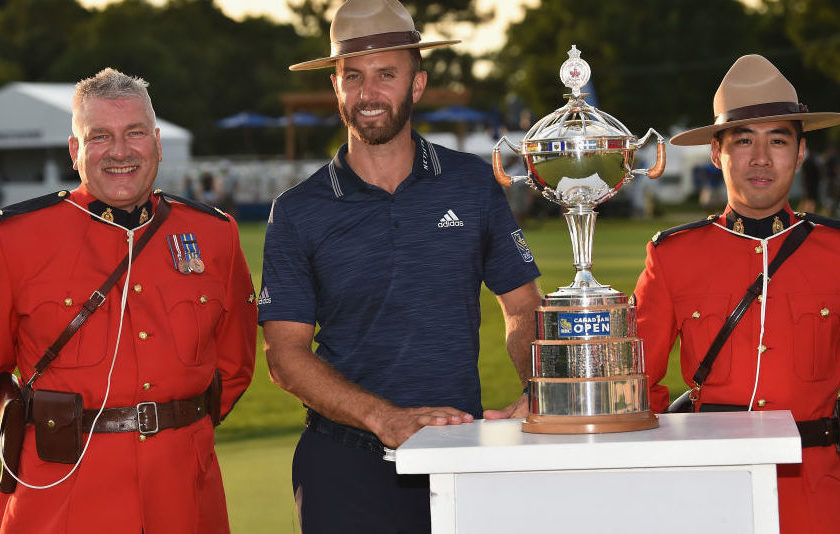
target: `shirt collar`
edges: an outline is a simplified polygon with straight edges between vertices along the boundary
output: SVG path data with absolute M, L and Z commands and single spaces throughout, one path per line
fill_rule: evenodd
M 345 144 L 340 147 L 335 156 L 328 165 L 329 181 L 334 194 L 339 199 L 356 192 L 361 191 L 369 187 L 352 169 L 346 162 L 346 157 L 349 145 Z M 415 157 L 411 175 L 417 178 L 434 178 L 442 174 L 442 168 L 434 145 L 429 142 L 415 131 L 411 129 L 411 136 L 415 144 Z
M 149 220 L 154 212 L 153 196 L 143 204 L 137 207 L 131 212 L 118 208 L 113 207 L 98 199 L 88 192 L 84 185 L 80 185 L 71 195 L 72 200 L 93 214 L 127 229 L 132 229 L 137 227 Z M 90 217 L 98 222 L 103 222 L 93 215 Z
M 783 209 L 767 217 L 759 219 L 755 219 L 740 215 L 735 210 L 728 206 L 722 222 L 726 227 L 734 232 L 759 239 L 764 239 L 772 236 L 782 231 L 798 221 L 788 204 Z

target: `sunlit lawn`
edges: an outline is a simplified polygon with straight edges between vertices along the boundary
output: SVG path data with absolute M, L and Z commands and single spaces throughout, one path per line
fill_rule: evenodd
M 269 381 L 260 335 L 254 381 L 233 412 L 217 431 L 218 452 L 224 475 L 232 528 L 235 534 L 290 534 L 298 531 L 290 482 L 291 457 L 303 420 L 303 409 L 295 398 L 279 389 Z M 593 273 L 597 279 L 629 294 L 633 291 L 636 279 L 643 266 L 645 244 L 656 231 L 690 220 L 692 215 L 641 221 L 622 219 L 602 219 L 597 222 L 594 242 Z M 485 289 L 481 294 L 482 312 L 480 370 L 485 408 L 498 408 L 506 405 L 516 398 L 521 390 L 505 349 L 502 316 L 494 296 Z M 563 219 L 550 219 L 525 225 L 526 236 L 542 273 L 540 284 L 543 293 L 553 292 L 559 285 L 568 285 L 574 276 L 569 235 Z M 255 286 L 259 289 L 264 224 L 246 223 L 241 225 L 241 239 L 252 273 Z M 672 387 L 672 397 L 684 390 L 677 365 L 671 365 L 665 382 Z

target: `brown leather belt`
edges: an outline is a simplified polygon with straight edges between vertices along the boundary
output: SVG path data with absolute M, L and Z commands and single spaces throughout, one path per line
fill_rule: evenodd
M 152 435 L 162 430 L 187 426 L 199 420 L 208 414 L 207 405 L 207 391 L 192 398 L 181 400 L 173 400 L 165 403 L 143 402 L 133 406 L 116 408 L 105 408 L 93 428 L 93 433 L 139 432 L 143 435 Z M 93 422 L 98 410 L 84 410 L 82 421 L 83 432 L 90 433 Z

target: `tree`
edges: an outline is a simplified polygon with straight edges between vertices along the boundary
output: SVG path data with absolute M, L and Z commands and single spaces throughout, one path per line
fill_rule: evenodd
M 73 44 L 70 29 L 91 17 L 90 13 L 74 1 L 62 0 L 8 0 L 0 3 L 0 85 L 16 80 L 40 81 L 46 78 L 51 65 L 55 58 Z
M 711 122 L 711 99 L 722 76 L 734 59 L 755 47 L 754 33 L 750 30 L 753 18 L 738 0 L 709 0 L 700 4 L 686 0 L 654 0 L 644 3 L 616 1 L 586 2 L 571 0 L 555 0 L 527 10 L 524 20 L 508 29 L 508 43 L 497 56 L 498 72 L 503 73 L 509 91 L 518 94 L 539 118 L 564 104 L 563 94 L 567 91 L 559 80 L 558 72 L 572 44 L 576 44 L 592 69 L 592 80 L 599 102 L 599 108 L 619 118 L 631 131 L 640 135 L 650 126 L 665 134 L 676 122 L 691 125 Z

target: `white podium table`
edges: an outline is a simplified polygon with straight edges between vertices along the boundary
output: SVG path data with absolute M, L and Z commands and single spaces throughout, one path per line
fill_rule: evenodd
M 746 413 L 662 414 L 658 429 L 620 433 L 563 435 L 521 433 L 521 420 L 479 421 L 466 425 L 423 428 L 396 450 L 396 464 L 399 474 L 430 474 L 432 534 L 501 533 L 529 532 L 534 534 L 555 533 L 779 534 L 775 463 L 801 463 L 800 438 L 792 416 L 787 410 Z

